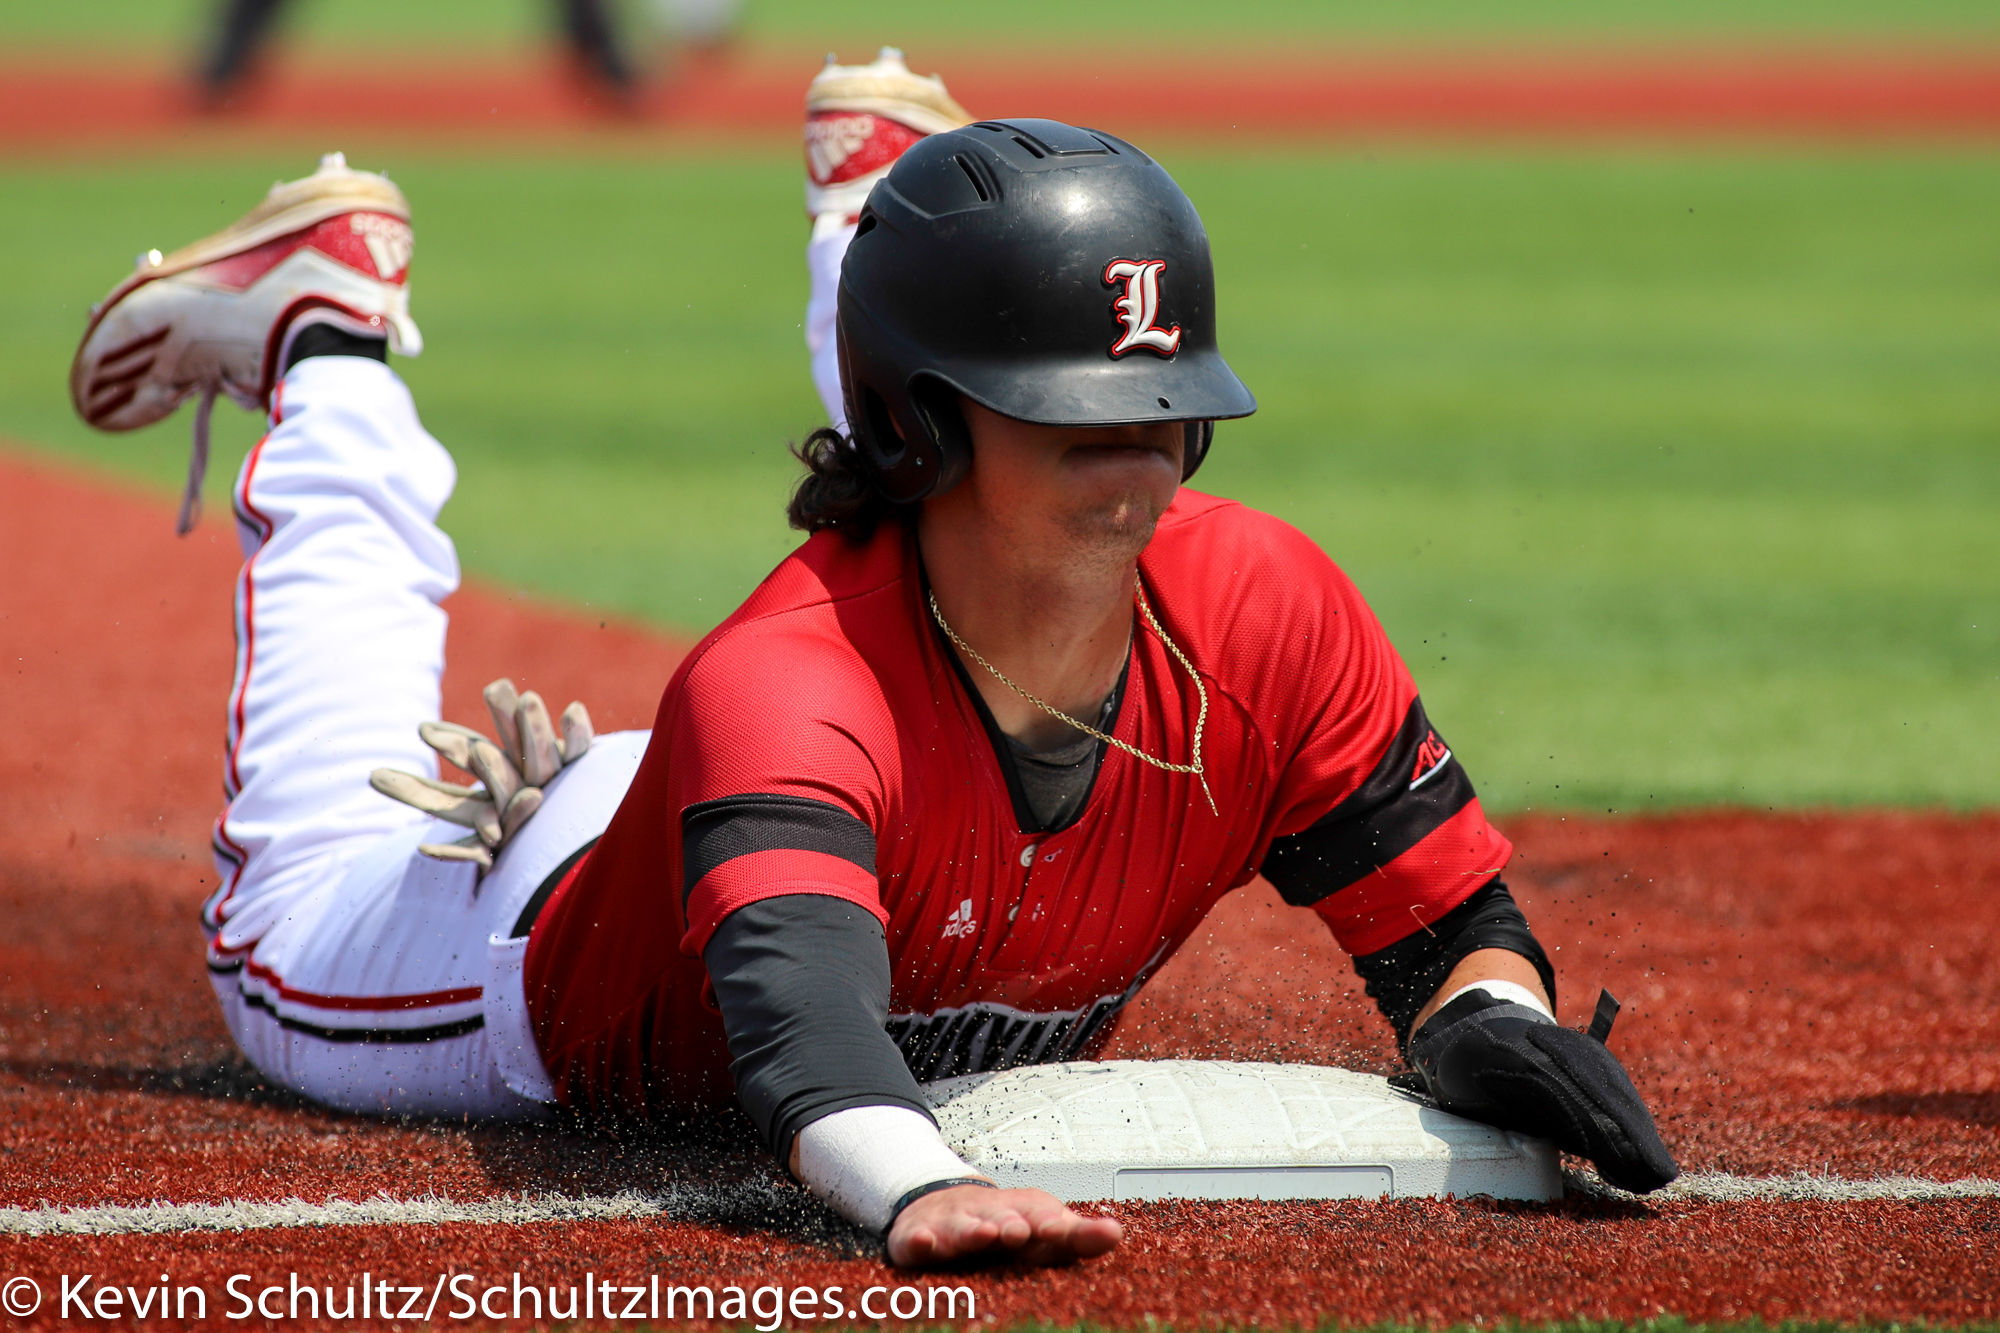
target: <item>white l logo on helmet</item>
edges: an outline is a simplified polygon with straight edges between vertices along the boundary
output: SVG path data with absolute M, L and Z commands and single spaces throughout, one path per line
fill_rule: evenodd
M 1137 260 L 1114 259 L 1106 266 L 1102 281 L 1107 285 L 1124 284 L 1124 295 L 1114 302 L 1114 311 L 1125 330 L 1108 351 L 1115 359 L 1136 348 L 1142 348 L 1170 357 L 1176 352 L 1181 338 L 1181 328 L 1177 325 L 1164 329 L 1157 326 L 1160 276 L 1166 267 L 1165 259 Z

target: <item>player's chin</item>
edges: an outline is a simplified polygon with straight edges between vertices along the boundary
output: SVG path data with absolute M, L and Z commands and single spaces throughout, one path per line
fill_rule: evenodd
M 1079 484 L 1066 499 L 1060 523 L 1071 539 L 1085 546 L 1107 545 L 1142 549 L 1151 539 L 1157 522 L 1171 504 L 1178 487 L 1178 477 L 1170 478 L 1165 485 L 1105 484 L 1113 479 L 1098 477 L 1087 479 L 1094 484 Z M 1119 483 L 1129 482 L 1131 478 L 1118 478 Z
M 1179 449 L 1142 443 L 1107 443 L 1072 447 L 1063 455 L 1062 463 L 1070 484 L 1116 491 L 1153 490 L 1165 489 L 1169 493 L 1178 486 L 1183 468 Z

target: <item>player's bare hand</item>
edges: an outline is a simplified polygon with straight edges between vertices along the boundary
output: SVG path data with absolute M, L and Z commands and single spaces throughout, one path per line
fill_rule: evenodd
M 499 743 L 474 730 L 437 720 L 419 726 L 420 737 L 443 757 L 481 780 L 478 787 L 462 786 L 387 768 L 375 769 L 369 780 L 377 791 L 447 821 L 473 829 L 473 835 L 456 843 L 420 845 L 419 852 L 441 859 L 471 861 L 490 871 L 493 854 L 540 809 L 545 784 L 588 751 L 594 737 L 589 715 L 581 703 L 573 702 L 553 721 L 538 693 L 518 693 L 512 680 L 502 678 L 486 686 L 484 695 Z
M 1059 1265 L 1108 1253 L 1122 1240 L 1122 1226 L 1112 1218 L 1080 1215 L 1047 1192 L 1033 1189 L 996 1189 L 962 1185 L 925 1195 L 904 1208 L 888 1235 L 887 1248 L 891 1262 L 902 1267 L 923 1267 L 984 1254 L 1036 1265 Z

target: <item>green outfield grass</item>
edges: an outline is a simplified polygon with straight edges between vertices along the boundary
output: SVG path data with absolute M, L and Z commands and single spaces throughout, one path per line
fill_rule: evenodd
M 913 0 L 874 0 L 864 5 L 830 6 L 818 0 L 742 0 L 741 34 L 752 41 L 791 45 L 865 45 L 882 40 L 955 46 L 998 40 L 1019 47 L 1107 38 L 1156 46 L 1190 39 L 1257 42 L 1348 39 L 1468 42 L 1556 37 L 1638 39 L 1714 36 L 1752 38 L 1891 36 L 1918 40 L 2000 34 L 2000 8 L 1981 0 L 1561 0 L 1404 0 L 1399 4 L 1351 0 L 1249 0 L 1222 6 L 1203 0 L 1151 0 L 1137 28 L 1132 6 L 1103 0 L 1018 0 L 1003 8 Z M 286 24 L 300 41 L 376 50 L 404 41 L 491 47 L 551 32 L 553 5 L 538 0 L 295 0 Z M 216 8 L 215 0 L 69 0 L 61 4 L 17 3 L 0 8 L 0 37 L 40 42 L 105 44 L 116 47 L 191 43 Z M 640 29 L 659 27 L 661 6 L 656 0 L 626 0 L 627 20 Z
M 1298 522 L 1354 574 L 1412 663 L 1435 717 L 1494 805 L 1633 810 L 1692 803 L 2000 803 L 2000 358 L 2000 155 L 1909 148 L 1892 151 L 1163 152 L 1210 219 L 1219 258 L 1224 345 L 1264 404 L 1256 419 L 1224 426 L 1202 484 Z M 471 160 L 354 148 L 357 164 L 391 166 L 418 206 L 415 306 L 432 350 L 404 366 L 430 426 L 459 456 L 463 484 L 446 517 L 470 570 L 486 578 L 695 632 L 720 619 L 790 545 L 779 511 L 793 467 L 783 448 L 817 421 L 800 341 L 804 228 L 790 153 Z M 270 179 L 311 165 L 305 156 L 0 168 L 0 246 L 12 308 L 0 331 L 0 433 L 140 478 L 169 494 L 184 463 L 188 415 L 135 437 L 96 437 L 69 418 L 62 376 L 86 307 L 142 248 L 178 244 L 236 215 Z M 213 504 L 255 423 L 225 408 Z

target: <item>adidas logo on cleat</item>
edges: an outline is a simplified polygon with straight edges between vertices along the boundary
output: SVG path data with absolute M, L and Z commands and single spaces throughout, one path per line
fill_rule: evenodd
M 815 184 L 823 187 L 855 181 L 888 170 L 906 149 L 925 135 L 884 117 L 863 113 L 823 113 L 812 116 L 805 122 L 803 138 L 809 176 Z
M 387 215 L 371 213 L 349 214 L 350 231 L 360 236 L 375 266 L 377 276 L 391 281 L 407 269 L 413 253 L 413 230 L 407 222 Z
M 864 115 L 830 115 L 810 118 L 804 126 L 804 140 L 809 172 L 815 181 L 822 184 L 831 182 L 836 171 L 873 136 L 876 124 L 875 117 Z

